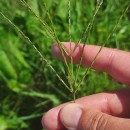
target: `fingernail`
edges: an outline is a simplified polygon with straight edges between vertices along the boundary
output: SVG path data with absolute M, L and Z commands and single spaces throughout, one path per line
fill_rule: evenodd
M 63 128 L 63 126 L 59 120 L 59 109 L 52 109 L 48 111 L 42 118 L 41 122 L 43 126 L 44 129 L 47 130 L 51 130 L 56 129 L 54 130 L 59 130 Z
M 61 121 L 65 127 L 69 130 L 76 130 L 78 126 L 82 112 L 82 111 L 81 107 L 77 104 L 70 104 L 66 106 L 61 110 L 60 117 Z
M 57 57 L 60 57 L 60 52 L 59 48 L 57 44 L 54 44 L 52 47 L 52 54 Z

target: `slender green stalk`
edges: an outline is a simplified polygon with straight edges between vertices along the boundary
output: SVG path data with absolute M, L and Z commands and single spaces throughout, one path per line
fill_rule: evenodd
M 72 43 L 71 36 L 71 4 L 70 0 L 68 0 L 68 22 L 69 34 L 70 48 L 71 46 L 71 41 Z
M 57 36 L 53 22 L 48 9 L 47 10 L 46 2 L 45 4 L 44 0 L 42 0 L 46 11 L 48 17 L 51 23 L 51 26 L 54 33 L 55 38 L 56 36 L 56 41 L 58 44 L 60 50 L 66 66 L 67 68 L 67 70 L 68 74 L 67 72 L 68 77 L 67 77 L 70 87 L 71 91 L 73 91 L 72 84 L 70 79 L 72 79 L 73 75 L 73 64 L 72 55 L 71 58 L 71 67 L 70 69 L 66 58 L 64 52 L 67 54 L 67 51 L 66 50 L 62 45 Z M 71 43 L 71 27 L 70 12 L 70 0 L 68 2 L 68 15 L 69 27 L 69 31 L 70 45 Z
M 66 58 L 64 52 L 66 53 L 65 49 L 62 45 L 62 44 L 58 38 L 57 36 L 53 22 L 48 9 L 47 8 L 46 4 L 44 0 L 42 0 L 44 6 L 48 17 L 51 23 L 52 28 L 54 35 L 55 39 L 56 37 L 56 42 L 57 42 L 62 55 L 63 59 L 68 70 L 69 73 L 69 66 Z
M 75 104 L 76 101 L 76 90 L 74 90 L 73 94 L 72 92 L 73 96 L 73 100 Z
M 89 35 L 91 30 L 92 29 L 95 18 L 100 8 L 103 3 L 103 0 L 98 0 L 94 13 L 94 14 L 91 21 L 89 23 L 86 29 L 83 34 L 83 38 L 82 38 L 78 41 L 83 41 L 83 47 L 80 58 L 80 62 L 78 66 L 76 74 L 75 83 L 77 82 L 78 74 L 79 76 L 80 67 L 82 63 L 84 50 L 86 43 L 88 40 Z M 78 46 L 77 44 L 76 47 Z
M 57 42 L 59 41 L 58 37 L 57 36 L 53 22 L 48 9 L 47 8 L 46 4 L 44 0 L 42 0 L 44 6 L 48 17 L 50 21 L 53 32 Z
M 70 88 L 68 86 L 62 79 L 51 65 L 48 61 L 41 53 L 37 48 L 31 41 L 19 28 L 10 20 L 2 13 L 0 11 L 0 13 L 7 22 L 12 26 L 13 26 L 16 31 L 20 33 L 23 38 L 32 46 L 42 59 L 42 61 L 44 61 L 47 65 L 48 66 L 49 66 L 54 73 L 55 73 L 59 80 L 63 83 L 66 88 L 70 91 Z
M 57 43 L 62 56 L 66 67 L 67 68 L 68 76 L 71 77 L 71 73 L 69 67 L 65 54 L 67 55 L 67 51 L 66 50 L 58 38 L 56 33 L 52 19 L 48 10 L 46 6 L 46 3 L 42 0 L 44 6 L 49 19 L 51 23 L 51 26 L 53 27 L 49 27 L 49 25 L 42 19 L 38 16 L 28 4 L 25 0 L 20 0 L 31 12 L 35 15 L 45 28 L 46 32 L 50 34 L 49 35 L 53 37 L 53 38 Z M 69 82 L 69 77 L 68 80 Z
M 68 30 L 69 38 L 70 46 L 70 50 L 71 54 L 69 55 L 70 57 L 70 69 L 69 82 L 70 86 L 72 90 L 73 93 L 74 90 L 74 85 L 73 82 L 74 74 L 73 70 L 74 72 L 73 64 L 72 51 L 72 41 L 71 37 L 72 39 L 71 25 L 71 2 L 72 1 L 68 0 L 68 5 L 67 3 L 68 9 Z
M 54 40 L 52 41 L 56 41 L 56 38 L 53 31 L 45 21 L 46 20 L 41 19 L 33 10 L 28 4 L 25 0 L 20 0 L 22 4 L 23 3 L 34 15 L 41 23 L 44 27 L 45 30 L 50 38 Z
M 98 52 L 92 61 L 92 62 L 89 68 L 87 68 L 87 69 L 80 83 L 79 82 L 76 92 L 81 85 L 83 81 L 87 75 L 89 71 L 93 66 L 98 56 L 104 47 L 105 46 L 112 35 L 113 33 L 116 29 L 121 21 L 123 17 L 126 13 L 128 10 L 130 6 L 130 4 L 129 4 L 122 14 L 117 21 L 117 22 L 108 36 L 104 43 L 100 48 Z

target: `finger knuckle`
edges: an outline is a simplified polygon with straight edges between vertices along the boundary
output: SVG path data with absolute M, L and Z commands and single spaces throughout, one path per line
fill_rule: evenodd
M 83 121 L 84 119 L 81 121 L 81 124 L 83 125 L 81 125 L 79 130 L 106 130 L 107 125 L 108 123 L 108 121 L 104 114 L 100 112 L 97 112 L 91 115 L 87 115 L 87 119 L 84 120 L 86 121 Z

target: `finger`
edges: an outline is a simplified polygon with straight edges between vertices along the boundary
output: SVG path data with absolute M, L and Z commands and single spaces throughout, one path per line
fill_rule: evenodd
M 114 116 L 123 117 L 130 117 L 130 105 L 129 101 L 130 97 L 130 91 L 129 89 L 125 89 L 123 90 L 119 90 L 114 92 L 104 93 L 96 94 L 84 97 L 76 100 L 76 103 L 80 104 L 81 106 L 86 107 L 90 109 L 96 109 L 104 113 L 106 113 Z M 52 109 L 45 114 L 42 119 L 42 123 L 47 129 L 48 130 L 60 130 L 63 126 L 60 121 L 59 118 L 59 113 L 61 109 L 69 103 L 66 103 Z
M 110 74 L 111 76 L 119 81 L 128 85 L 130 85 L 130 79 L 129 81 L 130 73 L 130 53 L 128 52 L 123 51 L 114 49 L 106 48 L 104 47 L 97 58 L 93 66 L 93 69 L 100 70 L 100 71 L 104 71 Z M 94 58 L 98 52 L 100 48 L 100 46 L 90 45 L 86 45 L 84 49 L 82 64 L 83 65 L 87 67 L 89 67 L 91 64 Z M 78 64 L 80 61 L 80 59 L 82 52 L 83 45 L 81 44 L 79 44 L 77 48 L 73 54 L 73 57 L 74 63 Z M 57 45 L 58 44 L 54 44 L 52 47 L 52 51 L 54 55 L 58 58 L 62 59 L 62 57 Z M 70 55 L 72 51 L 75 47 L 75 45 L 73 42 L 70 49 L 70 43 L 63 43 L 63 44 L 67 50 Z M 68 57 L 67 59 L 69 59 Z
M 119 118 L 106 114 L 96 110 L 90 109 L 86 108 L 88 107 L 83 107 L 79 105 L 75 104 L 70 104 L 66 106 L 60 111 L 60 119 L 65 128 L 67 128 L 69 130 L 129 130 L 130 128 L 130 119 L 127 119 Z

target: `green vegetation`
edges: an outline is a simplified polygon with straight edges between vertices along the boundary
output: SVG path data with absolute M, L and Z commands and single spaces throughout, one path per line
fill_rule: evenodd
M 103 45 L 113 28 L 117 25 L 116 29 L 109 39 L 106 43 L 107 48 L 108 47 L 116 48 L 129 51 L 130 49 L 130 7 L 118 25 L 117 24 L 118 19 L 121 17 L 124 11 L 130 3 L 129 0 L 105 0 L 93 20 L 92 21 L 96 6 L 96 0 L 78 0 L 80 1 L 72 0 L 67 2 L 66 0 L 44 0 L 46 4 L 43 3 L 43 0 L 28 0 L 27 2 L 36 15 L 33 12 L 28 9 L 27 5 L 18 0 L 1 0 L 0 5 L 0 26 L 0 97 L 0 130 L 22 130 L 26 129 L 29 130 L 42 129 L 40 121 L 41 117 L 46 111 L 60 103 L 73 100 L 72 94 L 64 87 L 63 83 L 59 80 L 55 72 L 62 78 L 65 83 L 73 86 L 73 82 L 67 80 L 70 73 L 66 74 L 67 69 L 66 64 L 54 58 L 51 53 L 51 47 L 54 42 L 61 41 L 75 41 L 77 44 L 82 36 L 82 43 L 99 45 Z M 76 98 L 87 95 L 104 91 L 113 90 L 118 88 L 125 87 L 113 79 L 105 73 L 92 70 L 87 73 L 86 79 L 82 82 L 76 95 Z M 3 14 L 11 21 L 32 41 L 33 45 L 28 44 L 28 39 L 22 36 L 20 31 L 18 31 L 16 27 L 12 26 L 2 15 Z M 90 30 L 88 39 L 82 35 L 89 23 L 93 23 L 92 29 Z M 87 68 L 81 67 L 76 80 L 80 82 Z M 67 64 L 75 76 L 77 71 L 75 71 L 78 65 L 72 65 L 73 60 L 70 65 Z M 41 58 L 36 50 L 36 47 L 41 55 L 47 59 L 47 62 Z M 44 20 L 42 24 L 35 15 Z M 56 37 L 51 31 L 55 31 L 58 39 Z M 55 70 L 50 69 L 50 63 Z M 51 18 L 54 24 L 50 21 Z M 85 35 L 89 33 L 85 33 Z

